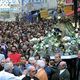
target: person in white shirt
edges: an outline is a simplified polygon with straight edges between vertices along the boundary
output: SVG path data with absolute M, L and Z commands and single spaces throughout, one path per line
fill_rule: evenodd
M 21 77 L 15 76 L 14 75 L 10 73 L 5 71 L 6 70 L 2 70 L 1 72 L 0 70 L 0 80 L 22 80 L 25 76 L 26 75 L 19 76 Z
M 5 63 L 4 67 L 3 69 L 1 63 L 0 66 L 0 80 L 21 80 L 25 77 L 26 73 L 26 71 L 22 74 L 24 75 L 18 76 L 16 76 L 13 74 L 11 72 L 13 68 L 13 65 L 10 61 L 9 63 Z

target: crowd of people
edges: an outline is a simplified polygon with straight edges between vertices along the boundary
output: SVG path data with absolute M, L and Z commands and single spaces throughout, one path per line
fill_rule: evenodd
M 12 50 L 11 53 L 9 53 L 7 58 L 4 57 L 4 54 L 1 54 L 0 57 L 0 80 L 70 80 L 70 74 L 67 68 L 67 63 L 64 61 L 62 61 L 61 56 L 59 53 L 56 53 L 55 58 L 55 60 L 50 60 L 50 56 L 48 55 L 44 57 L 46 58 L 41 58 L 39 54 L 38 53 L 34 56 L 36 57 L 29 57 L 29 59 L 26 59 L 26 57 L 18 53 L 15 46 L 12 46 Z
M 4 46 L 9 49 L 7 50 L 10 51 L 11 47 L 12 46 L 16 46 L 20 53 L 25 53 L 25 49 L 26 51 L 26 55 L 27 53 L 30 54 L 31 52 L 31 55 L 34 50 L 33 48 L 33 44 L 30 43 L 30 39 L 33 39 L 35 37 L 36 38 L 40 38 L 42 35 L 43 37 L 48 33 L 46 32 L 51 31 L 53 23 L 52 20 L 43 20 L 38 23 L 30 23 L 32 24 L 25 22 L 22 21 L 18 22 L 0 22 L 0 45 L 3 46 Z
M 59 74 L 62 74 L 62 72 L 60 73 L 59 71 L 63 68 L 67 69 L 66 68 L 67 64 L 65 63 L 67 62 L 61 61 L 61 57 L 60 54 L 56 54 L 55 57 L 55 62 L 54 60 L 50 60 L 50 56 L 48 55 L 47 54 L 45 58 L 40 57 L 40 56 L 37 52 L 36 55 L 32 56 L 34 53 L 33 54 L 34 49 L 33 48 L 33 44 L 30 43 L 30 39 L 35 38 L 33 37 L 40 38 L 42 36 L 44 37 L 53 27 L 53 20 L 44 20 L 44 19 L 39 22 L 35 23 L 31 23 L 31 24 L 26 22 L 24 23 L 23 21 L 17 22 L 0 22 L 0 80 L 60 80 L 58 79 L 62 80 L 63 76 L 62 78 Z M 70 74 L 66 75 L 67 76 L 70 78 Z M 60 66 L 59 64 L 60 62 Z
M 35 23 L 29 23 L 21 21 L 19 22 L 0 22 L 0 80 L 70 80 L 70 74 L 67 68 L 67 63 L 61 59 L 61 55 L 60 53 L 56 53 L 55 55 L 55 59 L 53 60 L 51 60 L 49 55 L 45 55 L 45 56 L 43 59 L 39 54 L 39 53 L 34 54 L 33 44 L 29 43 L 31 42 L 29 41 L 35 37 L 36 38 L 40 38 L 42 36 L 44 37 L 47 33 L 53 29 L 53 20 L 44 20 L 44 19 L 39 22 Z M 79 65 L 77 65 L 77 71 L 78 69 L 77 76 L 78 78 L 79 74 Z M 76 79 L 78 80 L 77 77 Z

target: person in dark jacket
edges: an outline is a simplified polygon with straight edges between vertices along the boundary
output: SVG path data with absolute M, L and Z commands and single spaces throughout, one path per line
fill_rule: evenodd
M 55 63 L 52 59 L 49 64 L 49 65 L 51 68 L 51 75 L 50 80 L 59 80 L 59 71 L 58 67 L 55 66 Z
M 61 61 L 63 62 L 60 62 L 59 67 L 60 70 L 59 77 L 60 80 L 70 80 L 70 74 L 67 68 L 67 65 L 65 61 Z
M 44 67 L 46 74 L 47 72 L 48 80 L 51 80 L 51 75 L 52 73 L 50 65 L 49 67 L 50 57 L 47 55 L 45 58 L 45 64 L 46 62 L 45 69 Z
M 61 54 L 60 53 L 56 53 L 55 56 L 55 60 L 54 58 L 53 64 L 51 68 L 52 70 L 51 69 L 52 73 L 51 80 L 59 80 L 59 74 L 60 70 L 59 69 L 59 65 L 62 60 L 61 58 Z
M 61 54 L 60 53 L 56 53 L 55 56 L 54 62 L 55 60 L 55 66 L 58 67 L 60 62 L 62 61 L 61 56 Z
M 36 76 L 35 78 L 36 70 L 34 66 L 29 66 L 28 69 L 28 75 L 27 73 L 26 77 L 25 77 L 21 80 L 39 80 Z
M 40 80 L 36 77 L 34 75 L 32 79 L 30 76 L 27 76 L 22 79 L 23 80 L 32 80 L 30 79 L 35 80 Z

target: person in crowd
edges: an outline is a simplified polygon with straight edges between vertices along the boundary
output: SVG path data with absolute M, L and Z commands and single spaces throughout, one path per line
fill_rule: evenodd
M 8 58 L 11 58 L 9 59 L 13 62 L 14 66 L 13 73 L 16 77 L 17 76 L 21 75 L 21 72 L 19 68 L 18 68 L 21 58 L 21 54 L 19 54 L 16 47 L 14 46 L 12 46 L 11 51 L 11 53 L 9 53 Z
M 59 80 L 59 71 L 60 73 L 59 69 L 59 65 L 62 60 L 61 57 L 60 53 L 56 53 L 55 56 L 55 58 L 53 62 L 54 63 L 51 67 L 52 75 L 51 80 Z
M 21 58 L 21 54 L 19 53 L 18 52 L 16 46 L 12 46 L 11 51 L 11 53 L 9 53 L 8 58 L 10 58 L 10 59 L 13 63 L 14 64 L 18 64 L 19 63 Z
M 18 67 L 20 66 L 14 65 L 14 67 L 12 71 L 12 72 L 15 76 L 19 76 L 22 75 L 22 69 L 20 68 Z
M 65 61 L 61 61 L 63 62 L 60 62 L 59 67 L 60 70 L 59 77 L 60 80 L 70 80 L 70 74 L 67 68 L 67 63 Z
M 31 65 L 30 67 L 29 65 L 28 69 L 27 67 L 28 73 L 22 80 L 39 80 L 36 76 L 35 78 L 36 71 L 35 67 Z
M 48 77 L 44 69 L 45 65 L 45 61 L 43 60 L 37 60 L 36 64 L 37 74 L 36 72 L 36 77 L 40 80 L 48 80 Z
M 4 68 L 0 63 L 0 70 L 1 72 Z
M 76 80 L 79 80 L 79 76 L 80 68 L 80 51 L 78 51 L 78 57 L 76 63 Z
M 61 12 L 61 17 L 64 21 L 66 15 L 64 9 L 62 7 Z
M 58 13 L 56 9 L 54 9 L 52 15 L 52 17 L 55 22 L 57 22 L 58 17 Z
M 8 47 L 5 43 L 4 40 L 0 45 L 2 54 L 4 54 L 5 58 L 9 57 L 8 56 Z
M 20 77 L 13 75 L 15 74 L 9 73 L 13 70 L 11 70 L 13 66 L 12 63 L 6 63 L 4 67 L 0 64 L 0 80 L 21 80 L 25 77 L 26 73 L 26 71 L 23 72 L 23 75 L 19 76 Z M 8 73 L 8 71 L 9 71 L 9 72 Z
M 1 63 L 3 59 L 4 61 L 5 57 L 3 53 L 2 55 L 2 49 L 0 47 L 0 63 Z
M 24 45 L 22 47 L 22 54 L 25 56 L 27 53 L 27 47 L 28 46 Z
M 30 65 L 32 65 L 36 67 L 36 61 L 34 57 L 30 57 L 28 61 Z
M 25 56 L 21 56 L 21 59 L 19 65 L 20 71 L 22 72 L 26 69 L 26 65 L 28 61 L 26 60 Z
M 55 66 L 58 67 L 60 62 L 62 61 L 61 56 L 61 54 L 60 53 L 56 53 L 55 56 Z
M 35 57 L 34 55 L 35 59 L 36 60 L 40 60 L 40 56 L 39 53 L 36 53 Z
M 50 60 L 50 56 L 48 55 L 46 55 L 45 58 L 45 67 L 44 67 L 46 74 L 47 72 L 48 80 L 51 80 L 51 72 L 52 74 L 51 67 L 49 65 Z
M 49 66 L 51 67 L 51 73 L 50 80 L 59 80 L 59 71 L 58 67 L 55 66 L 55 62 L 56 61 L 52 60 L 49 62 Z
M 12 73 L 12 71 L 14 67 L 12 62 L 10 61 L 11 62 L 6 62 L 4 65 L 4 70 L 7 72 Z

